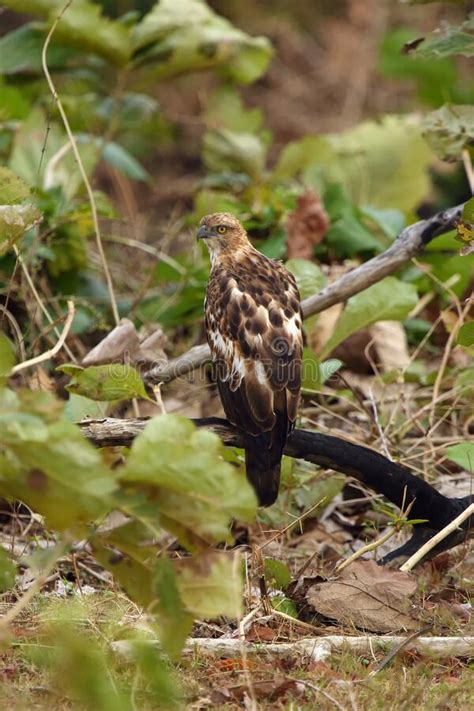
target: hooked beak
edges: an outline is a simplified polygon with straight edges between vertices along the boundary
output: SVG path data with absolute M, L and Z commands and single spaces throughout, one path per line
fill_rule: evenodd
M 208 230 L 206 226 L 204 225 L 203 225 L 199 227 L 197 234 L 197 239 L 204 239 L 209 236 Z

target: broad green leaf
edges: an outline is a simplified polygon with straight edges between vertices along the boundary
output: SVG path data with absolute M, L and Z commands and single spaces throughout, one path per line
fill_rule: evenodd
M 209 98 L 207 103 L 205 117 L 208 125 L 214 127 L 225 128 L 235 132 L 256 133 L 262 127 L 263 119 L 263 113 L 261 109 L 255 107 L 250 109 L 245 107 L 240 94 L 234 86 L 227 84 L 216 89 Z
M 209 131 L 204 135 L 202 157 L 205 164 L 212 171 L 225 171 L 244 172 L 256 179 L 261 175 L 265 166 L 266 152 L 266 147 L 260 138 L 256 134 L 231 131 L 227 129 L 218 129 L 220 130 Z
M 303 173 L 306 182 L 320 191 L 329 183 L 339 183 L 344 186 L 351 202 L 357 205 L 370 205 L 375 208 L 396 209 L 409 214 L 428 193 L 430 186 L 428 168 L 433 159 L 432 153 L 422 136 L 418 117 L 386 115 L 379 121 L 365 121 L 350 129 L 338 134 L 328 134 L 324 136 L 329 146 L 315 142 L 314 159 L 308 161 L 303 147 L 300 152 L 304 165 Z M 319 156 L 316 146 L 321 146 Z
M 187 637 L 191 631 L 193 620 L 192 616 L 186 608 L 181 598 L 173 563 L 167 557 L 162 557 L 157 560 L 153 573 L 153 584 L 156 600 L 153 612 L 158 615 L 159 635 L 164 651 L 174 659 L 180 654 Z
M 463 220 L 474 224 L 474 197 L 471 197 L 464 205 L 462 215 Z
M 127 27 L 120 22 L 104 17 L 100 5 L 86 0 L 75 0 L 62 15 L 55 29 L 55 39 L 82 50 L 93 52 L 119 66 L 125 65 L 131 55 L 131 46 L 130 33 Z M 47 18 L 50 26 L 57 18 L 64 5 L 63 0 L 5 0 L 4 4 L 19 12 L 37 15 Z
M 43 180 L 47 166 L 52 157 L 67 143 L 67 138 L 57 124 L 52 122 L 49 126 L 42 109 L 34 108 L 26 120 L 22 122 L 19 128 L 15 133 L 9 163 L 9 167 L 29 185 L 43 187 Z M 74 171 L 78 172 L 76 167 Z
M 0 205 L 0 256 L 7 253 L 26 231 L 30 229 L 35 223 L 41 220 L 41 214 L 39 210 L 31 205 Z
M 314 165 L 321 164 L 325 165 L 336 158 L 336 154 L 330 143 L 329 138 L 323 135 L 309 135 L 301 139 L 288 143 L 283 149 L 280 155 L 276 166 L 272 174 L 273 179 L 285 179 L 292 178 Z
M 318 360 L 310 347 L 305 347 L 303 350 L 303 355 L 301 367 L 301 386 L 303 390 L 311 391 L 315 392 L 319 390 L 321 383 L 321 378 L 320 365 Z
M 302 300 L 315 294 L 323 288 L 326 284 L 326 278 L 320 267 L 309 260 L 300 258 L 288 259 L 285 264 L 286 268 L 294 275 Z
M 11 342 L 4 333 L 0 332 L 0 388 L 7 379 L 15 363 L 15 354 L 13 346 Z
M 433 149 L 443 160 L 459 160 L 463 149 L 471 144 L 474 133 L 474 106 L 466 105 L 452 105 L 446 104 L 439 109 L 425 115 L 423 122 L 424 136 Z
M 65 416 L 72 422 L 78 422 L 86 418 L 94 418 L 98 419 L 106 417 L 110 404 L 107 402 L 103 402 L 90 399 L 77 394 L 71 393 L 64 410 Z
M 4 592 L 11 589 L 15 585 L 16 573 L 16 567 L 4 549 L 0 547 L 0 592 Z
M 406 220 L 404 215 L 400 210 L 392 209 L 382 209 L 374 208 L 371 206 L 367 205 L 360 208 L 360 212 L 363 216 L 367 217 L 379 226 L 386 236 L 393 239 L 401 232 L 406 225 Z
M 103 149 L 102 157 L 105 161 L 116 168 L 126 176 L 134 180 L 147 182 L 151 179 L 150 175 L 143 167 L 125 148 L 114 142 L 107 142 Z
M 243 473 L 223 460 L 223 446 L 218 436 L 204 429 L 197 429 L 188 419 L 175 415 L 163 415 L 150 420 L 142 433 L 135 439 L 126 465 L 120 472 L 121 481 L 141 487 L 146 486 L 162 517 L 163 525 L 180 537 L 187 544 L 197 538 L 214 542 L 229 540 L 229 523 L 232 518 L 245 521 L 251 520 L 256 510 L 255 496 Z
M 344 186 L 340 183 L 329 183 L 324 193 L 324 204 L 330 218 L 330 225 L 325 238 L 325 243 L 334 250 L 337 257 L 350 257 L 365 252 L 382 251 L 383 243 L 366 226 L 363 221 L 363 213 L 350 199 Z
M 287 588 L 291 581 L 291 573 L 287 565 L 281 561 L 273 558 L 265 558 L 264 562 L 265 580 L 272 586 L 281 589 Z
M 73 365 L 62 365 L 57 369 L 71 377 L 71 382 L 66 386 L 68 391 L 94 400 L 103 401 L 126 400 L 138 397 L 150 399 L 146 392 L 144 383 L 138 371 L 130 365 L 120 364 L 109 364 L 105 365 L 93 366 L 85 368 Z
M 21 202 L 30 196 L 30 189 L 22 179 L 13 172 L 4 166 L 0 166 L 0 205 L 12 205 Z
M 43 28 L 35 23 L 28 23 L 12 31 L 0 38 L 0 74 L 8 75 L 23 74 L 43 74 L 41 54 L 45 39 L 45 33 Z M 79 52 L 72 48 L 61 45 L 53 41 L 48 50 L 48 68 L 53 69 L 63 67 L 73 58 L 79 56 Z
M 457 343 L 462 346 L 469 347 L 474 346 L 474 321 L 470 321 L 463 324 L 459 330 L 457 338 Z
M 270 42 L 264 37 L 251 37 L 235 27 L 226 19 L 218 15 L 202 0 L 160 0 L 134 29 L 133 40 L 137 63 L 152 62 L 154 75 L 160 78 L 202 69 L 215 68 L 225 75 L 239 82 L 247 84 L 257 80 L 267 69 L 272 53 Z
M 468 20 L 459 26 L 455 25 L 445 25 L 431 34 L 413 50 L 413 54 L 420 57 L 437 59 L 454 55 L 462 55 L 466 57 L 470 57 L 474 56 L 474 14 L 471 14 Z
M 353 333 L 377 321 L 390 320 L 403 320 L 418 302 L 417 292 L 414 286 L 400 281 L 394 277 L 389 276 L 360 293 L 350 298 L 343 312 L 338 320 L 333 334 L 323 348 L 322 356 L 329 354 L 335 347 Z
M 319 364 L 320 376 L 320 381 L 322 385 L 329 379 L 342 367 L 343 363 L 338 359 L 334 358 L 323 361 Z
M 181 597 L 187 609 L 196 617 L 203 619 L 214 618 L 221 615 L 234 619 L 240 616 L 242 612 L 243 578 L 241 574 L 240 557 L 239 553 L 233 552 L 219 552 L 215 551 L 188 558 L 174 561 L 177 584 Z
M 83 436 L 79 428 L 63 419 L 55 400 L 47 394 L 27 391 L 16 394 L 6 390 L 0 393 L 0 443 L 2 447 L 0 458 L 0 494 L 24 501 L 34 510 L 46 517 L 49 526 L 61 530 L 83 526 L 113 506 L 112 495 L 117 487 L 114 473 L 103 465 L 99 452 Z
M 272 597 L 271 600 L 272 607 L 276 610 L 296 619 L 298 619 L 298 612 L 295 603 L 289 598 L 283 595 L 277 595 L 279 596 Z
M 444 453 L 446 457 L 457 464 L 464 469 L 474 475 L 474 442 L 464 442 L 452 446 L 445 449 Z

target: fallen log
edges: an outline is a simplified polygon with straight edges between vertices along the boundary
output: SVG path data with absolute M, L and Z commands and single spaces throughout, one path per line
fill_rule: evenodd
M 333 469 L 356 479 L 383 496 L 400 508 L 414 502 L 410 514 L 412 519 L 426 519 L 425 523 L 414 525 L 412 536 L 407 542 L 384 557 L 379 563 L 386 564 L 392 561 L 402 562 L 412 555 L 437 532 L 444 528 L 472 503 L 474 496 L 451 498 L 442 494 L 427 482 L 414 474 L 407 468 L 388 459 L 374 450 L 337 437 L 296 428 L 289 439 L 284 452 L 287 456 L 305 460 L 322 467 Z M 84 420 L 78 424 L 84 435 L 97 446 L 130 446 L 134 439 L 146 426 L 147 418 L 128 420 L 107 418 L 99 420 Z M 192 420 L 197 427 L 205 427 L 215 432 L 226 446 L 243 447 L 242 434 L 226 420 L 219 418 L 203 418 Z M 474 517 L 470 516 L 463 524 L 431 550 L 420 562 L 428 559 L 465 541 L 474 523 Z

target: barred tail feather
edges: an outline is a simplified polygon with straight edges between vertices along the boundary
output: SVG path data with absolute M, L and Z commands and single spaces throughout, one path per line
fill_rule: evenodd
M 268 432 L 258 436 L 246 438 L 245 454 L 246 470 L 247 478 L 255 490 L 260 506 L 270 506 L 275 502 L 278 496 L 280 478 L 282 451 L 282 446 L 268 449 Z

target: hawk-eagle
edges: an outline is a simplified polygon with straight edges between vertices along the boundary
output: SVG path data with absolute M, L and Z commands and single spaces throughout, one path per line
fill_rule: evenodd
M 230 422 L 244 432 L 247 477 L 256 491 L 260 505 L 269 506 L 277 499 L 279 485 L 281 460 L 287 437 L 294 427 L 298 408 L 301 380 L 301 362 L 303 345 L 302 318 L 299 294 L 294 277 L 278 262 L 264 256 L 253 247 L 242 224 L 230 213 L 215 213 L 202 218 L 197 236 L 205 241 L 209 250 L 212 264 L 205 302 L 206 335 L 212 354 L 218 388 L 225 413 Z

